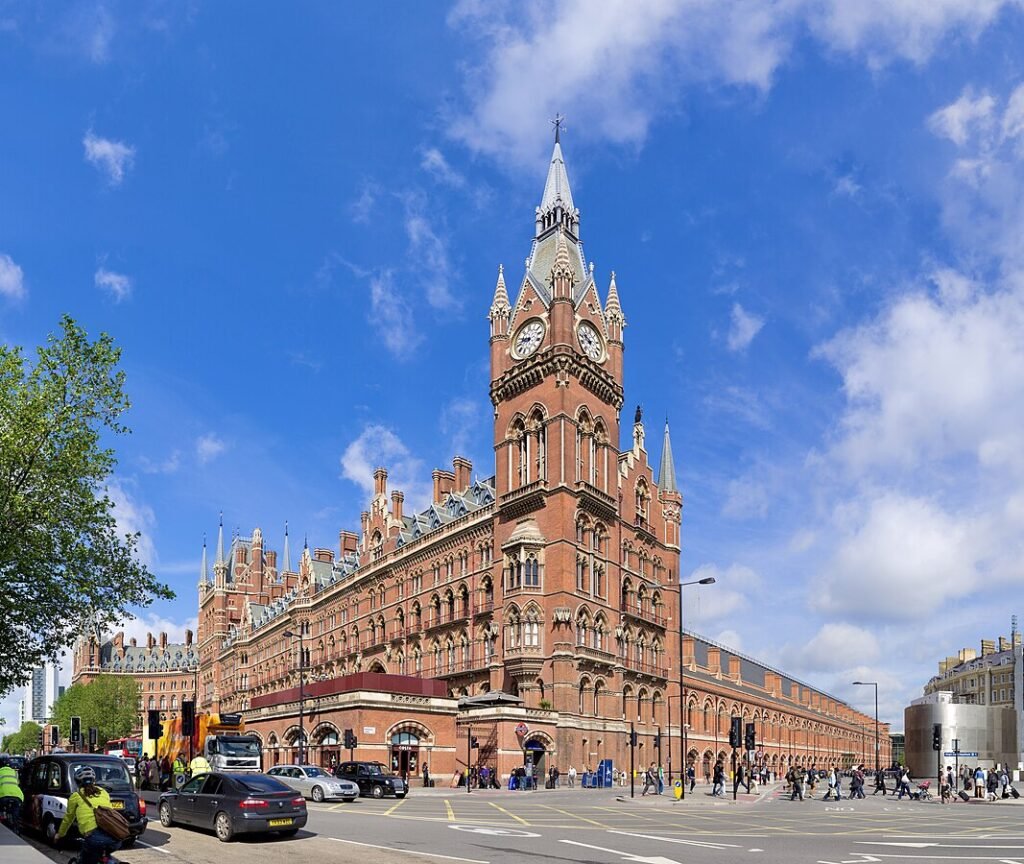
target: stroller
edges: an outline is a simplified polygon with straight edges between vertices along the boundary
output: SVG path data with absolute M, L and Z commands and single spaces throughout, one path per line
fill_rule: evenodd
M 932 798 L 930 791 L 930 781 L 924 781 L 918 784 L 917 783 L 916 791 L 911 792 L 910 796 L 911 800 L 921 801 L 928 800 Z

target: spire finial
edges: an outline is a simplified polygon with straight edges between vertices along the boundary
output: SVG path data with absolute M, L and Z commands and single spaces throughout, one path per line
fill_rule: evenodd
M 224 548 L 223 525 L 223 511 L 220 511 L 219 517 L 218 538 L 215 566 L 223 565 L 225 563 Z
M 205 585 L 209 583 L 208 572 L 207 543 L 205 531 L 203 537 L 201 571 L 201 577 L 200 584 Z
M 555 136 L 554 140 L 556 144 L 560 143 L 560 129 L 565 120 L 565 117 L 556 112 L 554 119 L 550 121 L 555 129 Z
M 287 572 L 291 572 L 290 548 L 290 544 L 288 526 L 288 520 L 285 521 L 284 537 L 283 560 L 284 565 L 283 570 Z

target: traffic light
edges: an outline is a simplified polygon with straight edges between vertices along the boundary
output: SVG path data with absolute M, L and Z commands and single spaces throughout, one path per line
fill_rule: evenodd
M 933 725 L 932 744 L 932 750 L 938 751 L 942 749 L 942 726 L 939 722 Z
M 748 722 L 745 727 L 745 738 L 744 742 L 746 751 L 754 751 L 756 748 L 756 743 L 755 726 L 753 722 Z
M 731 721 L 729 739 L 730 746 L 734 749 L 739 749 L 742 744 L 742 718 L 737 716 L 732 716 Z
M 191 700 L 181 702 L 181 725 L 182 735 L 186 737 L 192 736 L 194 730 L 195 708 L 195 702 Z
M 343 746 L 347 749 L 352 750 L 357 746 L 358 741 L 352 729 L 344 729 L 343 738 Z
M 479 745 L 478 736 L 470 736 L 470 749 L 478 749 Z
M 52 747 L 58 746 L 60 741 L 59 726 L 55 725 L 51 725 L 50 730 L 50 742 Z
M 39 738 L 39 744 L 38 748 L 41 753 L 44 749 L 45 743 L 45 734 L 44 730 L 40 727 Z
M 636 747 L 638 744 L 638 733 L 635 731 L 631 731 L 630 734 L 630 739 L 629 739 L 631 747 Z
M 90 749 L 95 748 L 98 743 L 98 731 L 97 727 L 90 727 L 88 733 L 88 737 Z
M 76 745 L 81 742 L 81 718 L 78 716 L 72 716 L 70 719 L 71 726 L 70 731 L 70 739 L 71 743 Z
M 655 749 L 660 748 L 661 744 L 661 737 L 660 733 L 655 733 L 653 740 L 653 745 Z
M 163 725 L 161 721 L 160 711 L 155 709 L 150 709 L 147 714 L 148 728 L 148 736 L 151 740 L 155 741 L 161 738 L 163 734 Z

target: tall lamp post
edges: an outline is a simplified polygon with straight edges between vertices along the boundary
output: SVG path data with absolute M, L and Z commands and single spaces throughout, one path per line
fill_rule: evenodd
M 304 674 L 305 658 L 303 644 L 303 636 L 301 632 L 297 633 L 288 630 L 284 631 L 283 635 L 288 638 L 297 638 L 299 641 L 300 655 L 299 662 L 300 682 L 299 691 L 299 722 L 300 730 L 299 737 L 298 764 L 305 764 L 304 756 L 305 748 L 304 715 Z
M 680 735 L 681 757 L 680 761 L 681 797 L 685 800 L 687 782 L 686 771 L 687 767 L 686 760 L 686 730 L 688 726 L 687 722 L 686 699 L 683 658 L 683 613 L 684 609 L 682 588 L 694 585 L 710 585 L 716 582 L 715 577 L 707 577 L 697 580 L 680 583 L 678 642 L 679 687 L 680 695 Z
M 858 686 L 873 686 L 874 690 L 875 706 L 875 762 L 876 776 L 880 768 L 879 722 L 878 719 L 878 683 L 867 681 L 855 681 L 851 684 Z

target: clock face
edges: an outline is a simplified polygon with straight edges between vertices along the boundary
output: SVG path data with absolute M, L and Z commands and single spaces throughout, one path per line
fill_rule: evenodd
M 534 353 L 540 345 L 544 335 L 545 329 L 542 322 L 536 319 L 526 323 L 518 332 L 513 343 L 513 355 L 518 358 L 524 358 Z
M 601 361 L 603 353 L 603 347 L 601 338 L 596 329 L 590 323 L 584 322 L 578 326 L 578 337 L 580 345 L 584 353 L 591 359 L 595 361 Z

